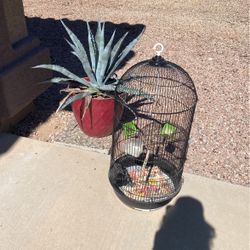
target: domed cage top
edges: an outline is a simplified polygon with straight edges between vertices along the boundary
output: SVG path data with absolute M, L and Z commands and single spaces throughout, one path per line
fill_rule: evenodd
M 158 207 L 167 203 L 179 192 L 181 185 L 183 168 L 186 157 L 190 132 L 195 109 L 197 101 L 197 94 L 192 80 L 188 74 L 182 68 L 175 64 L 165 60 L 160 56 L 156 56 L 151 59 L 139 63 L 130 68 L 123 76 L 116 90 L 116 98 L 114 124 L 114 129 L 112 138 L 111 161 L 109 176 L 110 181 L 119 198 L 128 205 L 135 208 L 150 209 Z M 130 94 L 125 94 L 121 92 L 126 88 Z

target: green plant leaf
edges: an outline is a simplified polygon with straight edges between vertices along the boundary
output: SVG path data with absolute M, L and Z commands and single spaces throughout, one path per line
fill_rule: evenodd
M 95 77 L 92 71 L 88 58 L 87 54 L 82 44 L 75 34 L 65 25 L 63 21 L 61 21 L 61 22 L 68 34 L 74 45 L 75 46 L 71 46 L 75 53 L 73 54 L 79 59 L 82 64 L 83 68 L 85 72 L 89 78 L 92 85 L 97 86 L 96 78 Z
M 143 97 L 151 100 L 154 101 L 154 97 L 150 94 L 148 94 L 145 92 L 139 89 L 137 89 L 125 86 L 121 84 L 119 85 L 117 85 L 116 91 L 120 93 L 127 93 L 131 95 L 141 96 Z
M 99 87 L 103 82 L 102 76 L 101 74 L 101 70 L 103 62 L 103 55 L 105 39 L 104 35 L 105 29 L 105 24 L 104 22 L 101 26 L 98 21 L 98 27 L 96 37 L 96 42 L 98 50 L 98 57 L 96 71 L 96 77 L 98 85 Z
M 101 22 L 98 22 L 97 24 L 97 28 L 95 36 L 95 40 L 97 45 L 98 50 L 99 48 L 98 47 L 99 45 L 97 41 L 100 41 L 101 32 L 102 28 L 101 26 Z
M 98 22 L 98 25 L 96 34 L 95 39 L 97 47 L 99 51 L 99 55 L 101 53 L 104 48 L 104 42 L 105 44 L 104 37 L 105 27 L 105 23 Z
M 120 53 L 119 58 L 121 55 L 125 57 L 128 53 L 130 51 L 131 51 L 136 44 L 139 40 L 140 38 L 143 34 L 145 30 L 145 28 L 143 28 L 140 34 L 126 46 L 126 48 Z M 125 53 L 125 56 L 124 56 L 124 55 Z
M 108 84 L 110 85 L 103 85 L 98 88 L 102 90 L 105 91 L 115 91 L 116 86 L 112 84 Z
M 81 119 L 83 119 L 85 115 L 88 108 L 92 106 L 90 106 L 92 101 L 92 96 L 90 95 L 85 97 L 84 108 L 83 113 L 81 115 Z
M 69 41 L 69 40 L 65 38 L 65 40 L 75 52 L 76 49 L 76 46 Z
M 70 97 L 60 104 L 57 110 L 58 111 L 59 111 L 65 108 L 66 106 L 79 99 L 81 99 L 87 96 L 92 95 L 92 93 L 90 92 L 83 92 L 81 93 L 80 93 Z
M 98 65 L 96 71 L 97 82 L 99 83 L 99 86 L 103 85 L 103 81 L 105 74 L 106 69 L 108 65 L 109 59 L 111 52 L 111 46 L 112 46 L 116 31 L 114 31 L 108 43 L 104 49 L 99 55 Z
M 93 72 L 95 73 L 96 69 L 96 62 L 98 55 L 97 45 L 96 44 L 92 31 L 91 31 L 89 23 L 87 21 L 86 25 L 87 23 L 88 35 L 88 40 L 89 50 L 91 62 Z
M 113 67 L 108 74 L 104 82 L 104 84 L 105 84 L 107 80 L 111 77 L 112 77 L 112 76 L 117 68 L 123 60 L 132 49 L 138 41 L 144 32 L 145 28 L 144 28 L 140 34 L 132 41 L 128 44 L 124 50 L 122 51 L 118 57 L 119 58 L 116 62 Z
M 128 34 L 128 32 L 126 32 L 122 37 L 122 38 L 118 40 L 118 41 L 114 46 L 111 52 L 110 60 L 108 70 L 112 67 L 114 61 L 117 56 L 121 46 L 124 40 Z
M 66 78 L 59 77 L 55 77 L 50 79 L 49 79 L 45 81 L 39 82 L 39 84 L 53 83 L 62 84 L 66 83 L 67 81 L 71 81 L 74 79 Z
M 65 68 L 61 66 L 57 65 L 47 64 L 41 64 L 43 65 L 38 65 L 33 67 L 34 69 L 39 68 L 51 70 L 57 72 L 58 72 L 73 80 L 86 86 L 89 86 L 89 82 L 79 77 L 71 72 Z

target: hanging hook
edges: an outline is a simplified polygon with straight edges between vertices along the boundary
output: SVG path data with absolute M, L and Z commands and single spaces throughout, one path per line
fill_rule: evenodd
M 156 43 L 153 48 L 154 49 L 157 56 L 160 56 L 164 49 L 164 46 L 160 43 Z

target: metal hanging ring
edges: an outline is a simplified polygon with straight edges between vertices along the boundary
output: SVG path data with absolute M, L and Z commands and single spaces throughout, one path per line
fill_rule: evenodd
M 153 48 L 154 49 L 157 56 L 160 56 L 164 49 L 164 46 L 160 43 L 156 43 Z

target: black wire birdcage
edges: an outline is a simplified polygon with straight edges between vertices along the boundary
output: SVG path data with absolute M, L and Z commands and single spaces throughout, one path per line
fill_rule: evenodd
M 188 73 L 174 63 L 164 60 L 161 56 L 157 55 L 151 59 L 139 63 L 131 67 L 123 76 L 117 88 L 115 110 L 120 109 L 121 103 L 124 107 L 122 117 L 114 116 L 114 129 L 112 138 L 111 159 L 111 163 L 109 173 L 109 180 L 119 198 L 126 204 L 132 207 L 142 209 L 153 209 L 161 206 L 169 202 L 179 192 L 182 182 L 182 174 L 187 152 L 189 138 L 192 122 L 197 101 L 197 96 L 194 84 Z M 131 94 L 119 94 L 120 90 L 128 87 L 131 91 Z

